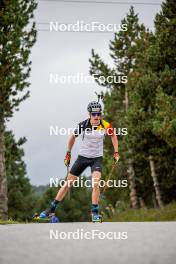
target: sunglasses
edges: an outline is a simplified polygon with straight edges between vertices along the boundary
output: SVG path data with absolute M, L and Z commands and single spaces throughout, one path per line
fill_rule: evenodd
M 99 113 L 92 113 L 90 114 L 94 117 L 97 116 L 101 116 L 103 114 Z

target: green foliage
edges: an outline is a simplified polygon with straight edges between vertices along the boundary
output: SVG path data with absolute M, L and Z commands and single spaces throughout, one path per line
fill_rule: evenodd
M 6 169 L 8 185 L 8 197 L 9 217 L 18 220 L 25 220 L 31 218 L 33 208 L 36 201 L 34 196 L 33 189 L 30 183 L 29 178 L 26 177 L 26 166 L 23 160 L 24 152 L 21 146 L 26 142 L 26 138 L 21 138 L 16 142 L 13 135 L 11 131 L 5 132 L 6 158 Z
M 45 191 L 47 190 L 48 186 L 46 185 L 41 185 L 37 186 L 33 185 L 32 188 L 33 186 L 33 190 L 36 197 L 38 197 L 42 196 Z
M 133 155 L 138 163 L 139 156 L 147 160 L 149 155 L 155 156 L 156 171 L 158 175 L 164 201 L 167 203 L 176 199 L 175 184 L 175 167 L 176 160 L 174 156 L 176 140 L 175 137 L 175 118 L 176 114 L 175 101 L 175 65 L 176 55 L 175 50 L 176 34 L 173 35 L 173 25 L 176 21 L 174 16 L 167 16 L 163 15 L 170 10 L 171 15 L 175 9 L 170 1 L 166 1 L 160 14 L 157 14 L 155 21 L 156 32 L 149 47 L 145 51 L 142 61 L 139 60 L 133 73 L 129 78 L 128 87 L 131 100 L 131 104 L 128 112 L 126 118 L 130 132 L 127 139 L 133 147 L 134 152 Z M 143 171 L 147 170 L 147 165 L 143 167 Z M 153 191 L 153 188 L 150 188 L 151 192 L 150 197 Z M 145 192 L 143 192 L 143 197 L 145 196 Z M 136 74 L 138 74 L 138 78 L 136 78 Z M 143 189 L 141 185 L 139 189 Z
M 176 99 L 172 96 L 170 96 L 165 93 L 161 90 L 157 92 L 156 97 L 156 99 L 155 120 L 153 122 L 153 133 L 158 136 L 162 139 L 172 148 L 176 147 L 176 136 L 175 138 L 176 132 Z
M 139 222 L 158 221 L 175 221 L 176 219 L 176 203 L 170 203 L 162 209 L 151 209 L 153 208 L 147 209 L 141 209 L 135 210 L 130 209 L 126 210 L 123 212 L 116 212 L 113 217 L 105 219 L 105 221 L 116 222 Z
M 33 21 L 30 27 L 27 25 L 33 20 L 34 16 L 34 11 L 37 6 L 35 0 L 25 1 L 13 0 L 15 1 L 8 1 L 2 0 L 0 7 L 0 43 L 1 47 L 0 52 L 0 62 L 1 60 L 0 69 L 0 114 L 5 118 L 11 117 L 13 113 L 13 110 L 18 110 L 19 104 L 29 96 L 29 91 L 25 92 L 24 91 L 29 85 L 28 78 L 31 70 L 29 58 L 30 52 L 32 47 L 36 40 L 36 35 L 35 24 Z
M 31 62 L 29 58 L 32 46 L 33 46 L 36 40 L 36 32 L 34 20 L 34 10 L 36 9 L 37 5 L 35 0 L 31 0 L 27 1 L 23 0 L 1 0 L 0 7 L 0 169 L 0 194 L 1 198 L 0 209 L 0 213 L 3 218 L 7 218 L 8 209 L 7 206 L 7 183 L 4 156 L 5 158 L 5 144 L 4 139 L 5 129 L 5 125 L 8 118 L 12 117 L 15 110 L 19 110 L 19 104 L 29 96 L 29 91 L 25 89 L 31 84 L 27 81 L 31 70 Z M 18 187 L 14 190 L 16 194 L 14 198 L 12 193 L 9 195 L 15 199 L 15 203 L 20 209 L 20 202 L 23 198 L 21 189 L 20 191 Z M 20 186 L 29 184 L 26 179 L 20 179 Z M 12 213 L 13 208 L 12 204 L 9 204 Z M 14 179 L 8 179 L 8 181 L 12 183 Z M 10 164 L 8 164 L 9 168 Z
M 168 0 L 163 3 L 161 12 L 156 15 L 155 22 L 155 32 L 149 32 L 143 24 L 139 24 L 138 16 L 132 7 L 126 17 L 120 22 L 127 24 L 128 30 L 115 33 L 114 40 L 110 42 L 110 55 L 113 60 L 115 66 L 111 69 L 93 49 L 90 61 L 90 74 L 97 76 L 101 76 L 107 77 L 112 74 L 117 76 L 121 74 L 128 76 L 128 83 L 115 83 L 109 84 L 105 83 L 106 91 L 104 94 L 104 107 L 105 117 L 111 120 L 114 127 L 119 128 L 128 127 L 128 136 L 118 136 L 119 140 L 119 151 L 121 156 L 118 170 L 113 174 L 120 179 L 127 177 L 127 162 L 128 158 L 132 158 L 134 162 L 136 187 L 138 196 L 143 198 L 147 206 L 153 206 L 153 198 L 154 189 L 148 159 L 149 155 L 154 155 L 156 170 L 161 188 L 164 201 L 166 203 L 176 199 L 176 177 L 176 159 L 174 155 L 176 148 L 176 106 L 175 100 L 176 92 L 175 86 L 176 80 L 176 21 L 175 12 L 176 7 L 172 1 Z M 129 202 L 129 194 L 127 188 L 125 192 L 118 189 L 110 189 L 106 195 L 111 204 L 115 207 L 116 201 L 125 201 L 127 205 Z M 112 145 L 109 139 L 105 139 L 104 175 L 107 175 L 111 167 Z

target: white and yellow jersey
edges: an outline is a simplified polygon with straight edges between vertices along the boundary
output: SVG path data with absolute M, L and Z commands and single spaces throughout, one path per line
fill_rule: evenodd
M 89 158 L 92 158 L 99 157 L 103 156 L 103 142 L 105 135 L 107 135 L 111 136 L 115 133 L 110 123 L 104 120 L 100 120 L 100 124 L 97 126 L 92 126 L 90 123 L 90 119 L 88 119 L 78 124 L 80 125 L 75 129 L 74 134 L 75 136 L 82 135 L 82 141 L 81 146 L 79 151 L 79 155 Z

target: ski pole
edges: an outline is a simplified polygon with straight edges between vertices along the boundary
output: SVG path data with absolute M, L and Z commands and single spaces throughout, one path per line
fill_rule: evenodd
M 69 173 L 69 166 L 67 166 L 67 170 L 66 181 Z M 70 188 L 69 186 L 68 193 L 68 200 L 70 200 Z
M 112 166 L 110 173 L 106 179 L 105 181 L 105 185 L 102 192 L 104 194 L 108 186 L 107 187 L 107 183 L 111 177 L 118 162 L 118 159 L 117 162 L 116 160 Z
M 65 182 L 66 183 L 69 172 L 69 166 L 67 166 L 67 172 L 64 180 Z M 68 199 L 70 199 L 70 187 L 68 190 Z

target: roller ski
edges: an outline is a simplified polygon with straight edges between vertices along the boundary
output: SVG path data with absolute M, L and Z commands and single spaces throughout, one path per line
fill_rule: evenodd
M 50 214 L 46 214 L 45 210 L 44 213 L 43 211 L 40 215 L 37 213 L 35 213 L 32 220 L 34 221 L 32 222 L 45 223 L 58 223 L 59 221 L 58 217 L 54 216 L 56 215 L 52 213 Z
M 97 222 L 102 223 L 102 216 L 98 214 L 92 214 L 92 221 L 93 223 Z

